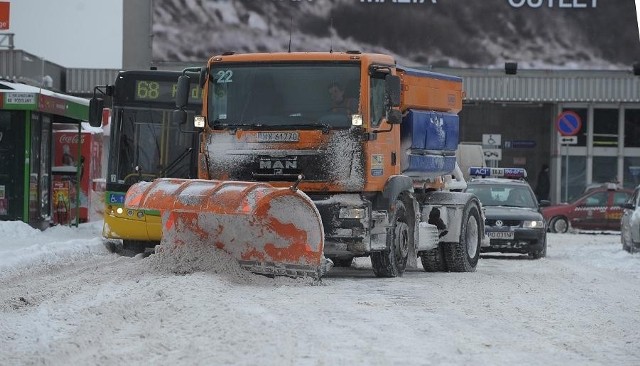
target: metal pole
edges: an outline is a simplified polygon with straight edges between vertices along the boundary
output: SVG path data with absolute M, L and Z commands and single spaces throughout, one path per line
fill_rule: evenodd
M 43 57 L 41 57 L 41 86 L 42 88 L 46 87 L 45 82 L 45 58 Z
M 568 202 L 568 191 L 569 171 L 569 145 L 565 143 L 565 197 L 564 202 Z
M 81 182 L 80 182 L 82 175 L 82 154 L 81 156 L 82 148 L 82 122 L 78 120 L 78 145 L 76 163 L 77 164 L 76 173 L 76 208 L 75 227 L 78 227 L 80 219 L 80 212 L 81 198 L 80 200 L 81 192 Z

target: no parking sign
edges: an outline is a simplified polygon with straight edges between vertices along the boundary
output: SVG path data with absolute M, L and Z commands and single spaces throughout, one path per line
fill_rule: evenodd
M 566 111 L 559 114 L 556 120 L 556 128 L 559 133 L 563 136 L 574 136 L 581 130 L 582 124 L 581 117 L 576 113 L 572 111 Z

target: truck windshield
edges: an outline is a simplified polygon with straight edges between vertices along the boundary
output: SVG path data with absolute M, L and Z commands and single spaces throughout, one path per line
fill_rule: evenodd
M 269 64 L 238 64 L 216 65 L 212 68 L 209 97 L 209 120 L 213 128 L 255 127 L 298 128 L 316 128 L 320 126 L 329 127 L 347 128 L 351 126 L 351 114 L 360 114 L 360 71 L 359 64 L 351 63 L 333 63 L 329 64 L 317 63 L 279 63 Z

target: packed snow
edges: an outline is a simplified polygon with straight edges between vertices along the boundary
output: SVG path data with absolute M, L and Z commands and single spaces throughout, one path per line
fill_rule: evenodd
M 239 269 L 229 257 L 201 252 L 182 260 L 161 254 L 129 258 L 109 252 L 100 237 L 101 221 L 73 227 L 56 226 L 41 232 L 19 222 L 0 222 L 0 365 L 42 364 L 47 365 L 89 364 L 166 365 L 183 364 L 234 365 L 640 365 L 640 255 L 622 251 L 618 232 L 549 234 L 548 256 L 538 261 L 515 255 L 483 255 L 474 273 L 427 273 L 419 269 L 408 271 L 401 278 L 381 279 L 374 276 L 367 258 L 358 259 L 351 268 L 335 268 L 321 281 L 263 277 Z

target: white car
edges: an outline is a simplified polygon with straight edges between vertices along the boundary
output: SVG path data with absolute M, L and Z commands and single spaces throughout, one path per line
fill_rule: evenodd
M 640 186 L 635 188 L 633 195 L 629 199 L 629 200 L 622 205 L 624 212 L 621 218 L 621 238 L 623 249 L 631 253 L 640 251 Z

